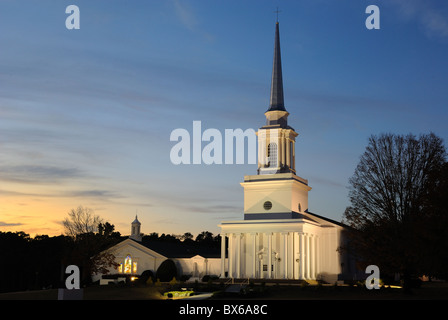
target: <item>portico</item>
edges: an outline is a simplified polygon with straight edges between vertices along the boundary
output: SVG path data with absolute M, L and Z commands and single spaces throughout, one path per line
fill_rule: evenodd
M 305 280 L 316 279 L 318 274 L 321 274 L 321 249 L 320 236 L 313 230 L 318 227 L 315 222 L 305 221 L 306 217 L 302 219 L 245 221 L 230 221 L 224 222 L 220 225 L 222 229 L 221 236 L 228 241 L 228 253 L 226 257 L 225 241 L 222 242 L 221 255 L 221 276 L 225 277 L 226 269 L 228 278 L 280 279 L 288 279 Z

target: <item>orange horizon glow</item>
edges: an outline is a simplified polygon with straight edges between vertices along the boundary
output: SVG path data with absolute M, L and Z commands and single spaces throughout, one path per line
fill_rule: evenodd
M 61 222 L 68 217 L 69 210 L 76 209 L 79 205 L 74 204 L 73 200 L 67 199 L 48 199 L 36 197 L 13 196 L 14 197 L 2 197 L 2 204 L 0 210 L 0 232 L 24 232 L 28 234 L 33 238 L 37 235 L 59 236 L 64 234 L 64 228 Z M 108 222 L 115 225 L 115 230 L 124 235 L 129 233 L 126 223 L 121 223 L 101 214 L 102 209 L 96 210 L 92 205 L 95 215 L 99 216 L 104 222 Z M 129 219 L 133 218 L 130 214 Z

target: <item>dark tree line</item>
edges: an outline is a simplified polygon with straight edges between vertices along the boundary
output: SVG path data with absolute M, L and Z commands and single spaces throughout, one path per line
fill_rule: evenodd
M 85 208 L 80 207 L 69 212 L 69 218 L 63 222 L 75 225 L 80 221 L 88 221 L 99 224 L 93 227 L 82 224 L 84 229 L 76 231 L 76 228 L 71 228 L 71 233 L 66 231 L 66 235 L 54 236 L 38 235 L 33 238 L 23 232 L 0 232 L 0 292 L 20 291 L 64 287 L 65 271 L 66 266 L 73 264 L 80 267 L 82 284 L 86 285 L 90 283 L 90 276 L 93 271 L 104 271 L 107 266 L 113 265 L 114 256 L 101 253 L 108 248 L 127 238 L 114 230 L 114 226 L 108 222 L 102 223 L 100 219 L 93 219 L 92 212 Z M 167 242 L 183 242 L 195 245 L 206 245 L 219 247 L 220 236 L 214 237 L 212 233 L 205 231 L 199 234 L 196 239 L 188 232 L 181 236 L 166 234 L 159 235 L 155 233 L 143 236 L 146 239 Z
M 0 232 L 0 292 L 19 291 L 35 289 L 47 287 L 57 287 L 60 281 L 61 271 L 61 264 L 68 250 L 67 238 L 64 236 L 53 237 L 43 236 L 38 236 L 31 238 L 25 232 Z
M 91 233 L 78 235 L 77 239 L 63 235 L 51 237 L 44 235 L 38 235 L 33 238 L 23 232 L 0 232 L 0 292 L 18 291 L 64 287 L 65 271 L 66 266 L 74 264 L 80 267 L 83 285 L 89 283 L 89 276 L 94 267 L 95 259 L 108 259 L 102 255 L 98 255 L 101 251 L 121 240 L 119 233 L 115 233 L 113 237 L 107 237 L 98 233 Z
M 181 243 L 206 246 L 220 248 L 221 235 L 214 236 L 213 233 L 206 231 L 202 231 L 195 237 L 189 232 L 187 232 L 182 235 L 174 235 L 162 233 L 161 235 L 155 232 L 148 235 L 144 235 L 142 239 L 144 241 L 148 240 L 153 241 L 163 241 L 175 243 Z
M 378 265 L 382 275 L 400 274 L 405 282 L 413 277 L 424 275 L 448 279 L 448 210 L 448 167 L 445 148 L 441 139 L 432 133 L 417 137 L 410 134 L 405 136 L 390 134 L 370 137 L 368 145 L 350 181 L 349 196 L 351 204 L 344 213 L 344 222 L 354 229 L 349 233 L 351 240 L 351 247 L 356 253 L 362 268 L 370 264 Z

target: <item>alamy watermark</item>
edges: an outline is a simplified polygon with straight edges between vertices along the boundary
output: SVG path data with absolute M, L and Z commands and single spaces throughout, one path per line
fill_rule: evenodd
M 70 30 L 80 30 L 80 8 L 76 5 L 73 4 L 66 7 L 65 13 L 70 15 L 66 19 L 65 24 L 66 28 Z M 365 13 L 369 15 L 365 21 L 365 25 L 368 30 L 376 29 L 376 30 L 380 29 L 380 8 L 376 5 L 370 5 L 365 8 Z
M 178 128 L 172 131 L 170 137 L 170 141 L 178 142 L 171 148 L 170 155 L 170 159 L 172 163 L 176 165 L 181 164 L 245 164 L 245 158 L 247 158 L 247 164 L 257 164 L 257 143 L 256 134 L 254 129 L 249 129 L 243 130 L 239 128 L 235 129 L 225 129 L 223 134 L 220 130 L 213 128 L 209 128 L 203 131 L 201 121 L 193 121 L 192 130 L 192 134 L 187 130 L 182 128 Z
M 256 131 L 251 128 L 244 130 L 240 128 L 234 129 L 226 129 L 222 132 L 214 128 L 209 128 L 203 131 L 201 121 L 193 121 L 192 128 L 192 133 L 183 128 L 178 128 L 173 130 L 170 135 L 170 141 L 177 142 L 170 150 L 170 159 L 172 163 L 176 165 L 183 164 L 204 164 L 208 165 L 215 164 L 257 164 L 257 161 L 263 168 L 278 168 L 280 160 L 278 156 L 280 142 L 279 135 L 280 129 L 258 129 L 258 141 Z M 262 149 L 257 153 L 257 147 Z
M 80 289 L 80 271 L 78 266 L 74 265 L 70 265 L 66 267 L 65 273 L 70 275 L 66 278 L 65 285 L 68 290 L 79 289 Z
M 366 288 L 370 290 L 373 289 L 380 289 L 380 270 L 378 266 L 374 265 L 368 265 L 365 271 L 366 274 L 371 274 L 366 278 L 365 283 Z

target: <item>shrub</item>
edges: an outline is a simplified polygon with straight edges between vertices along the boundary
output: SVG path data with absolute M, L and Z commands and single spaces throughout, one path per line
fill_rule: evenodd
M 157 270 L 156 274 L 158 279 L 163 282 L 167 282 L 171 280 L 174 277 L 178 277 L 177 272 L 177 268 L 175 264 L 172 260 L 168 259 L 162 262 L 162 263 Z
M 188 280 L 189 278 L 190 280 L 191 275 L 183 275 L 180 277 L 180 281 L 184 282 Z
M 202 279 L 202 282 L 207 282 L 217 280 L 219 279 L 219 277 L 215 275 L 204 275 Z
M 143 284 L 148 284 L 148 282 L 151 282 L 151 284 L 153 283 L 155 278 L 153 272 L 150 270 L 146 270 L 139 276 L 138 283 Z

